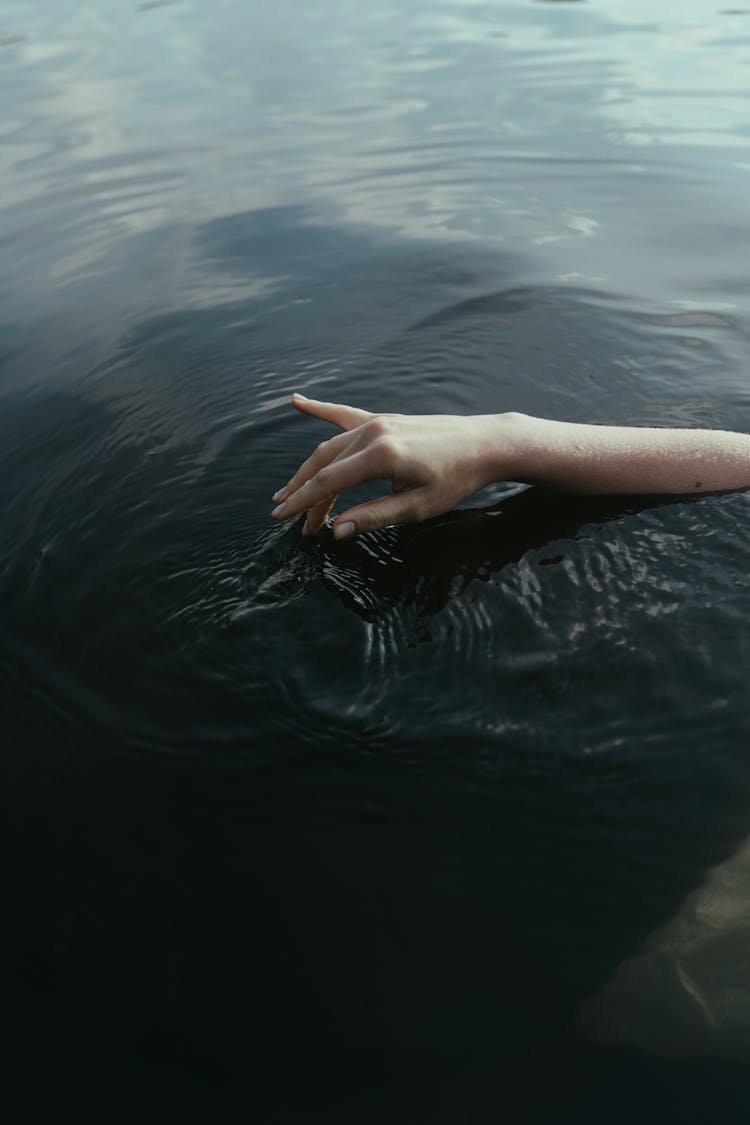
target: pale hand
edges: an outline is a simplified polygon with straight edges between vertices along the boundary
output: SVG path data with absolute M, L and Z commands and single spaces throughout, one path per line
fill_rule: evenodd
M 475 416 L 375 414 L 349 406 L 312 400 L 296 394 L 292 401 L 297 410 L 335 424 L 345 431 L 321 443 L 285 486 L 273 496 L 280 503 L 272 514 L 277 520 L 286 520 L 308 512 L 303 534 L 315 535 L 322 527 L 339 494 L 376 478 L 390 480 L 392 494 L 348 508 L 337 517 L 333 529 L 336 539 L 395 524 L 419 521 L 448 511 L 494 479 L 500 479 L 497 470 L 500 416 Z

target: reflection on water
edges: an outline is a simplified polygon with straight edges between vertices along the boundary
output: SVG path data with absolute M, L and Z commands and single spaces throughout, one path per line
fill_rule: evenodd
M 749 428 L 747 306 L 744 16 L 710 12 L 700 0 L 661 13 L 644 4 L 460 3 L 274 5 L 163 3 L 91 6 L 7 4 L 3 15 L 0 258 L 0 758 L 13 848 L 5 854 L 8 1096 L 20 1120 L 48 1119 L 51 1105 L 85 1117 L 117 1088 L 129 1119 L 147 1103 L 195 1120 L 332 1121 L 665 1121 L 713 1106 L 721 1084 L 724 1121 L 747 1118 L 744 866 L 749 812 L 746 589 L 750 535 L 746 497 L 563 499 L 501 481 L 461 513 L 340 544 L 269 523 L 270 497 L 326 429 L 288 409 L 293 389 L 385 410 L 483 412 L 512 409 L 584 421 Z

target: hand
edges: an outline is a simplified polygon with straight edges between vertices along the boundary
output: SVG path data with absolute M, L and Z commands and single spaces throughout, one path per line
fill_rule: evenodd
M 389 479 L 392 495 L 351 507 L 338 516 L 333 527 L 337 539 L 394 524 L 419 521 L 446 512 L 491 481 L 503 478 L 498 465 L 498 442 L 503 436 L 503 422 L 510 415 L 470 416 L 376 414 L 344 405 L 322 402 L 294 394 L 292 402 L 299 411 L 338 425 L 344 432 L 321 443 L 273 499 L 280 502 L 271 515 L 281 521 L 308 512 L 303 534 L 315 535 L 321 529 L 339 494 L 373 479 Z

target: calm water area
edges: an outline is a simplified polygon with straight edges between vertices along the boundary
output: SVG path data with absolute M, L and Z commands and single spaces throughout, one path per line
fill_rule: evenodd
M 477 413 L 511 410 L 586 422 L 750 428 L 750 9 L 713 0 L 275 0 L 124 0 L 6 0 L 0 9 L 0 792 L 2 804 L 2 1118 L 8 1123 L 172 1121 L 296 1125 L 588 1125 L 750 1120 L 750 494 L 580 500 L 500 482 L 441 520 L 339 543 L 270 521 L 271 496 L 329 430 L 289 408 L 292 390 L 383 411 Z

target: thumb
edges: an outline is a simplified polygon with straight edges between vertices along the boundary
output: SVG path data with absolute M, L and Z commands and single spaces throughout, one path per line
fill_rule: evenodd
M 346 430 L 354 429 L 374 416 L 370 412 L 350 406 L 311 399 L 296 393 L 292 397 L 292 404 L 299 411 L 332 423 Z
M 415 522 L 427 517 L 427 512 L 420 502 L 423 489 L 415 489 L 352 507 L 337 517 L 334 524 L 333 532 L 336 539 L 342 539 L 366 532 L 397 524 Z

